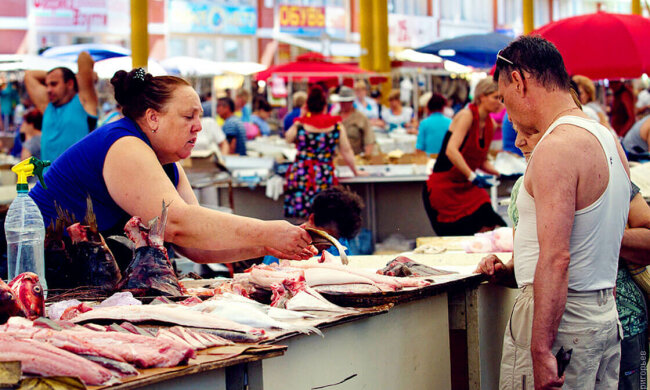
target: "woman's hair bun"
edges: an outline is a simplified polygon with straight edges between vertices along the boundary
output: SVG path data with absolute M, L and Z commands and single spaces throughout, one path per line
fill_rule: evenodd
M 114 88 L 115 96 L 115 100 L 123 107 L 127 105 L 139 96 L 143 91 L 146 83 L 152 80 L 153 76 L 145 71 L 143 68 L 136 68 L 128 72 L 121 70 L 117 71 L 111 79 L 110 81 Z

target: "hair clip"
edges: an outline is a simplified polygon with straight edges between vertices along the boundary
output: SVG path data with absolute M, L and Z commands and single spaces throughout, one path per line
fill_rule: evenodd
M 133 78 L 143 81 L 145 81 L 145 76 L 146 74 L 144 69 L 142 68 L 137 68 L 134 73 Z

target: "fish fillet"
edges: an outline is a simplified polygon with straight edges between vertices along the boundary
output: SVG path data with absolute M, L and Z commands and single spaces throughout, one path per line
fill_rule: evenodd
M 95 320 L 122 320 L 132 322 L 159 322 L 170 323 L 183 326 L 219 329 L 248 333 L 259 334 L 264 334 L 264 330 L 258 329 L 221 318 L 215 315 L 193 311 L 179 305 L 144 305 L 140 306 L 129 306 L 98 308 L 85 313 L 81 313 L 70 320 L 75 323 L 80 323 Z
M 350 284 L 367 284 L 374 285 L 374 282 L 368 278 L 343 271 L 325 268 L 307 268 L 305 271 L 305 279 L 308 285 L 312 287 L 323 285 Z
M 22 340 L 0 335 L 0 361 L 21 361 L 22 372 L 46 376 L 69 376 L 78 377 L 87 385 L 102 385 L 113 378 L 111 372 L 99 365 L 74 354 L 55 347 L 43 342 L 28 339 Z
M 299 311 L 303 310 L 310 311 L 322 311 L 338 313 L 349 313 L 353 311 L 336 305 L 328 301 L 313 289 L 307 288 L 306 290 L 298 292 L 296 295 L 286 302 L 286 308 L 290 310 L 295 310 Z

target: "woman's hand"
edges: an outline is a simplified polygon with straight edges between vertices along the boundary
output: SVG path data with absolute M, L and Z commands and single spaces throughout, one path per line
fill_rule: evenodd
M 265 221 L 266 228 L 263 234 L 264 246 L 271 251 L 275 250 L 280 254 L 282 258 L 288 258 L 299 257 L 301 259 L 308 255 L 308 252 L 312 252 L 312 248 L 315 250 L 311 244 L 311 237 L 305 230 L 286 221 Z
M 279 259 L 292 260 L 307 260 L 316 255 L 317 255 L 318 251 L 313 245 L 311 245 L 305 249 L 301 253 L 294 255 L 287 254 L 274 249 L 269 247 L 264 248 L 266 252 L 266 254 L 275 257 Z

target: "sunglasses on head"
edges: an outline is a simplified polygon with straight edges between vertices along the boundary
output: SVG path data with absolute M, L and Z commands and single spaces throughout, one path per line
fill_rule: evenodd
M 503 49 L 497 53 L 497 61 L 501 60 L 502 61 L 517 69 L 520 74 L 522 78 L 522 80 L 526 80 L 523 72 L 520 66 L 517 64 L 501 55 Z

